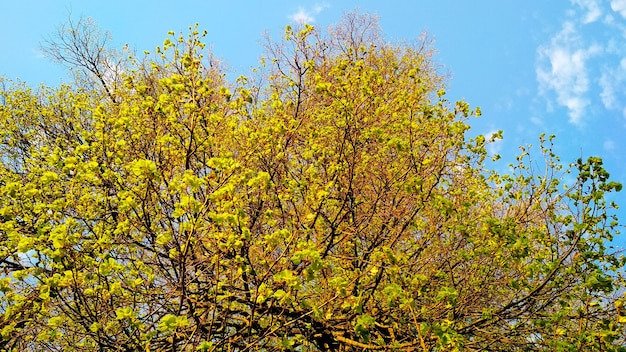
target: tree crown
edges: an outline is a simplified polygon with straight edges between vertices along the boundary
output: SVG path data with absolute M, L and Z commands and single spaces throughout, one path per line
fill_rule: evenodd
M 611 180 L 600 159 L 592 157 L 564 168 L 552 151 L 553 137 L 540 137 L 541 170 L 525 147 L 508 175 L 485 169 L 486 145 L 500 136 L 468 138 L 469 120 L 481 112 L 463 101 L 448 102 L 443 80 L 433 65 L 432 46 L 425 40 L 414 46 L 390 44 L 383 39 L 374 17 L 350 13 L 326 34 L 311 26 L 287 27 L 283 40 L 267 42 L 267 55 L 253 80 L 243 76 L 229 83 L 220 65 L 208 54 L 196 25 L 186 37 L 172 34 L 146 59 L 101 58 L 106 40 L 93 31 L 90 22 L 73 22 L 49 48 L 54 58 L 85 70 L 87 80 L 35 92 L 22 85 L 5 85 L 0 95 L 0 286 L 0 346 L 7 350 L 280 350 L 404 350 L 427 351 L 468 350 L 624 350 L 623 259 L 608 246 L 619 226 L 604 195 L 622 188 Z M 110 81 L 102 79 L 110 61 L 119 63 Z

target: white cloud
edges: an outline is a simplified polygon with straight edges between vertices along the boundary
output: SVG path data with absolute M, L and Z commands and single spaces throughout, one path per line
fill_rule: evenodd
M 331 6 L 327 3 L 322 3 L 314 5 L 313 10 L 314 13 L 317 14 L 321 13 L 321 12 L 327 8 L 328 8 Z
M 572 4 L 573 3 L 585 9 L 586 11 L 583 21 L 585 23 L 591 23 L 597 21 L 601 17 L 602 13 L 598 0 L 572 0 Z
M 302 7 L 298 7 L 298 11 L 288 16 L 290 20 L 291 20 L 299 24 L 310 24 L 315 22 L 315 17 L 313 16 L 320 14 L 324 10 L 331 6 L 327 3 L 320 3 L 314 5 L 312 9 L 308 10 Z
M 626 0 L 611 0 L 611 1 L 610 5 L 612 10 L 619 13 L 622 17 L 626 18 Z
M 537 78 L 540 86 L 540 92 L 553 91 L 556 95 L 556 102 L 568 109 L 569 121 L 574 124 L 580 124 L 586 108 L 590 104 L 587 94 L 589 87 L 589 80 L 586 65 L 589 58 L 599 53 L 602 49 L 596 45 L 585 47 L 581 37 L 578 33 L 573 22 L 565 22 L 561 31 L 551 39 L 549 44 L 538 49 L 539 62 L 536 71 Z
M 621 114 L 626 120 L 626 21 L 626 0 L 570 0 L 571 8 L 567 11 L 562 27 L 537 48 L 536 77 L 538 84 L 538 97 L 545 103 L 543 107 L 548 114 L 554 109 L 560 107 L 565 108 L 569 117 L 569 122 L 578 126 L 601 117 L 613 118 Z M 536 125 L 540 119 L 532 119 Z
M 503 139 L 496 139 L 495 141 L 490 143 L 486 146 L 488 154 L 491 156 L 495 156 L 495 155 L 500 153 L 502 149 L 503 145 Z M 484 135 L 487 140 L 489 140 L 496 134 L 500 132 L 497 130 L 491 130 L 491 131 L 487 133 Z
M 626 118 L 626 107 L 623 103 L 626 97 L 623 88 L 626 81 L 626 58 L 623 58 L 617 67 L 604 67 L 602 74 L 599 80 L 599 84 L 601 89 L 600 97 L 604 106 L 607 110 L 622 110 Z
M 532 116 L 530 119 L 530 120 L 534 125 L 539 126 L 543 126 L 544 124 L 543 120 L 540 117 L 536 116 Z
M 616 94 L 614 87 L 615 83 L 612 76 L 611 72 L 608 70 L 603 73 L 599 81 L 600 86 L 602 90 L 600 94 L 601 99 L 603 104 L 607 109 L 611 109 L 615 108 L 617 103 Z
M 295 22 L 299 24 L 309 24 L 314 22 L 315 20 L 313 16 L 307 11 L 304 8 L 300 7 L 297 12 L 289 16 L 290 19 Z

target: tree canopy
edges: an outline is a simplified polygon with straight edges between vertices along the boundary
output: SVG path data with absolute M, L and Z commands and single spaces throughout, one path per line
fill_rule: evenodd
M 282 40 L 268 42 L 260 67 L 250 76 L 228 81 L 225 71 L 206 48 L 196 25 L 187 36 L 172 34 L 152 53 L 130 59 L 104 47 L 106 40 L 89 21 L 71 22 L 47 48 L 52 57 L 86 73 L 72 84 L 36 89 L 3 79 L 0 104 L 0 349 L 10 351 L 247 351 L 252 350 L 339 351 L 386 350 L 409 351 L 625 351 L 624 258 L 609 245 L 619 226 L 606 193 L 620 190 L 596 156 L 563 166 L 552 150 L 553 137 L 540 136 L 539 148 L 524 147 L 508 173 L 487 170 L 487 144 L 501 135 L 468 137 L 471 119 L 481 113 L 466 102 L 446 100 L 445 81 L 434 63 L 432 45 L 425 39 L 413 45 L 386 42 L 374 17 L 351 12 L 326 32 L 308 25 L 296 28 L 287 27 Z

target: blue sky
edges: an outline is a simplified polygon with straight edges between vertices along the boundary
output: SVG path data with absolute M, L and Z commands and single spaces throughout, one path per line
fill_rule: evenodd
M 261 45 L 264 31 L 279 36 L 287 24 L 304 21 L 323 27 L 338 21 L 343 13 L 356 8 L 379 16 L 382 29 L 388 40 L 414 42 L 425 30 L 434 41 L 441 72 L 450 74 L 448 90 L 450 100 L 464 99 L 472 105 L 481 107 L 484 116 L 472 122 L 474 134 L 504 130 L 504 140 L 492 146 L 492 151 L 503 155 L 502 169 L 517 154 L 519 144 L 536 144 L 539 133 L 556 134 L 556 150 L 565 164 L 592 155 L 601 156 L 614 179 L 626 184 L 626 30 L 626 0 L 512 1 L 491 0 L 469 1 L 465 0 L 361 1 L 350 0 L 308 1 L 269 0 L 265 1 L 127 1 L 0 0 L 0 75 L 36 86 L 43 82 L 51 86 L 70 79 L 66 70 L 42 57 L 38 44 L 67 18 L 70 11 L 73 17 L 90 16 L 103 28 L 110 31 L 117 46 L 127 44 L 141 52 L 161 44 L 168 31 L 184 32 L 195 23 L 209 32 L 208 40 L 215 55 L 226 63 L 233 74 L 246 74 L 263 52 Z M 626 210 L 626 191 L 614 197 Z M 621 210 L 622 222 L 626 222 L 626 211 Z

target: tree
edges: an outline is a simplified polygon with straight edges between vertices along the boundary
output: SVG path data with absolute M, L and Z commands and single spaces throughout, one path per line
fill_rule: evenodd
M 228 83 L 219 64 L 208 55 L 196 26 L 186 38 L 170 35 L 151 58 L 126 63 L 113 99 L 104 99 L 96 87 L 64 85 L 35 92 L 23 85 L 5 83 L 0 108 L 0 295 L 0 331 L 4 350 L 244 351 L 249 350 L 343 351 L 362 350 L 443 351 L 461 350 L 520 351 L 624 351 L 624 258 L 608 247 L 619 226 L 604 195 L 622 188 L 610 179 L 597 156 L 563 167 L 551 149 L 553 137 L 540 137 L 541 163 L 534 160 L 526 146 L 508 174 L 487 170 L 486 137 L 467 138 L 469 120 L 481 113 L 464 102 L 446 101 L 443 78 L 436 73 L 431 46 L 425 39 L 415 46 L 391 44 L 383 40 L 375 18 L 351 12 L 326 35 L 311 26 L 287 27 L 283 41 L 267 43 L 268 55 L 259 71 L 264 84 L 252 84 L 245 76 Z
M 107 97 L 115 102 L 115 93 L 126 58 L 118 53 L 110 47 L 112 38 L 110 32 L 106 31 L 102 32 L 91 17 L 80 17 L 76 22 L 69 14 L 67 23 L 58 27 L 53 35 L 42 43 L 41 47 L 42 53 L 56 62 L 66 66 L 77 73 L 76 81 L 81 80 L 90 85 L 92 90 L 94 83 L 103 89 Z M 126 46 L 123 51 L 129 51 Z

